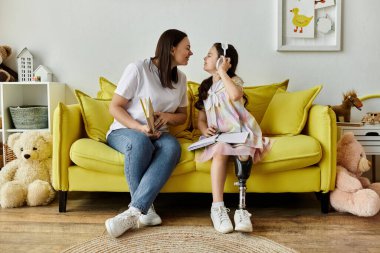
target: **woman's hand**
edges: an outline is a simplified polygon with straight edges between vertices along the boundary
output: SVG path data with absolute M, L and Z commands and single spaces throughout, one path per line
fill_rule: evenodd
M 207 128 L 205 133 L 203 133 L 206 137 L 210 137 L 218 133 L 218 130 L 216 126 L 211 126 Z
M 146 135 L 150 138 L 153 139 L 157 139 L 161 136 L 161 132 L 157 130 L 154 132 L 152 132 L 148 125 L 141 125 L 141 126 L 138 130 Z
M 159 112 L 155 112 L 154 116 L 155 120 L 154 125 L 156 129 L 160 129 L 163 125 L 165 125 L 169 122 L 170 118 L 170 113 Z

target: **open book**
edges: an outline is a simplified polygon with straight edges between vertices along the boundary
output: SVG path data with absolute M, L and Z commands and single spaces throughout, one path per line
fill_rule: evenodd
M 189 151 L 197 149 L 208 146 L 217 142 L 223 142 L 233 144 L 240 144 L 245 143 L 249 134 L 249 132 L 239 132 L 235 133 L 221 133 L 210 137 L 204 138 L 194 143 L 188 147 Z
M 154 123 L 154 111 L 151 100 L 150 98 L 140 98 L 140 102 L 142 106 L 143 111 L 146 118 L 147 124 L 152 132 L 156 131 L 155 130 Z

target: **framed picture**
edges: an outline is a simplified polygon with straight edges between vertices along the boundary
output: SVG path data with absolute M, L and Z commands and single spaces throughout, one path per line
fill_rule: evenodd
M 341 51 L 341 16 L 342 0 L 278 0 L 278 26 L 277 51 Z

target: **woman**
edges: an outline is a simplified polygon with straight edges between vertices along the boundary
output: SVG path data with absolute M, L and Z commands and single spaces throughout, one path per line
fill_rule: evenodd
M 187 117 L 186 110 L 187 105 L 186 86 L 186 76 L 176 68 L 181 65 L 187 65 L 192 53 L 189 40 L 186 34 L 178 30 L 171 29 L 164 32 L 159 38 L 154 57 L 132 63 L 127 66 L 118 84 L 110 106 L 110 111 L 115 119 L 107 134 L 107 141 L 110 146 L 125 155 L 124 171 L 131 195 L 131 202 L 128 210 L 112 218 L 106 220 L 105 225 L 109 234 L 114 237 L 118 237 L 131 228 L 137 227 L 139 222 L 145 225 L 157 225 L 161 223 L 161 219 L 157 214 L 152 206 L 153 202 L 163 186 L 167 181 L 180 158 L 180 146 L 177 139 L 168 133 L 167 125 L 178 125 L 184 123 Z M 154 129 L 151 129 L 147 123 L 140 100 L 150 98 L 155 111 L 154 120 Z

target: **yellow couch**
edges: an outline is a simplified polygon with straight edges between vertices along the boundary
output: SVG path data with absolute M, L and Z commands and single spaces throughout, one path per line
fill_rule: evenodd
M 300 112 L 298 116 L 294 107 L 294 98 L 300 97 L 302 92 L 286 93 L 287 81 L 282 83 L 243 88 L 249 99 L 248 109 L 265 128 L 263 131 L 271 135 L 275 141 L 271 151 L 259 164 L 254 165 L 251 175 L 247 183 L 247 192 L 266 193 L 300 192 L 312 192 L 321 193 L 321 202 L 322 212 L 328 212 L 328 192 L 334 189 L 335 181 L 336 153 L 336 129 L 335 114 L 328 106 L 312 105 L 318 90 Z M 93 136 L 94 132 L 90 133 L 89 124 L 97 114 L 104 123 L 104 117 L 93 107 L 83 108 L 83 101 L 79 104 L 69 105 L 59 104 L 54 113 L 53 136 L 53 186 L 59 193 L 59 212 L 65 212 L 68 192 L 75 191 L 127 192 L 128 188 L 123 171 L 124 156 Z M 161 192 L 183 192 L 206 193 L 211 193 L 210 172 L 211 162 L 199 163 L 195 161 L 196 151 L 187 151 L 187 147 L 199 138 L 199 131 L 196 127 L 197 111 L 193 105 L 197 96 L 197 83 L 188 82 L 188 90 L 189 106 L 187 123 L 170 130 L 178 139 L 182 148 L 182 153 L 180 161 L 169 180 L 163 188 Z M 225 193 L 238 192 L 238 187 L 234 186 L 235 178 L 232 160 L 229 164 L 230 169 L 225 186 Z M 109 99 L 112 95 L 114 86 L 105 79 L 100 78 L 102 90 L 98 94 L 98 98 Z M 302 122 L 295 127 L 301 128 L 295 132 L 289 131 L 281 134 L 281 129 L 294 122 L 292 115 L 292 111 Z M 290 106 L 291 111 L 287 112 L 285 122 L 281 110 L 289 110 L 289 108 L 278 103 Z M 84 110 L 97 111 L 91 120 Z M 97 129 L 94 125 L 96 134 L 102 132 L 103 138 L 105 130 Z M 104 103 L 101 107 L 107 107 L 107 100 L 95 100 Z

